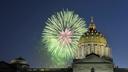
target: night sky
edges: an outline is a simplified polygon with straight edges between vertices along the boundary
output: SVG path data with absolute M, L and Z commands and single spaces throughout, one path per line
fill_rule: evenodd
M 0 60 L 5 60 L 3 61 L 9 62 L 13 59 L 20 56 L 26 59 L 31 66 L 32 67 L 43 67 L 47 66 L 48 63 L 49 65 L 49 56 L 45 49 L 43 49 L 42 54 L 40 50 L 41 46 L 41 33 L 44 27 L 48 17 L 49 17 L 56 12 L 60 11 L 64 9 L 72 10 L 81 17 L 85 19 L 88 24 L 90 20 L 90 16 L 94 16 L 94 21 L 97 27 L 97 30 L 101 32 L 107 37 L 109 45 L 110 46 L 112 50 L 112 54 L 114 61 L 114 63 L 120 67 L 128 67 L 128 0 L 4 0 L 0 0 Z

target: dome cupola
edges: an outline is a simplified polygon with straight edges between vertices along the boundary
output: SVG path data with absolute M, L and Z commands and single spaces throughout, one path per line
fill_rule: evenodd
M 24 58 L 20 57 L 16 58 L 12 60 L 11 59 L 11 64 L 27 64 L 27 62 Z
M 93 17 L 91 17 L 91 21 L 88 27 L 87 33 L 86 31 L 80 38 L 78 42 L 78 48 L 76 56 L 77 60 L 78 59 L 86 58 L 87 55 L 92 54 L 92 53 L 100 56 L 100 57 L 111 58 L 111 50 L 108 46 L 107 40 L 103 34 L 101 32 L 97 31 L 95 24 L 93 20 Z
M 106 46 L 107 44 L 106 38 L 105 38 L 103 34 L 97 31 L 96 28 L 95 23 L 93 21 L 93 17 L 91 17 L 91 21 L 88 28 L 88 31 L 84 33 L 81 37 L 79 41 L 79 45 L 83 44 L 84 43 L 88 43 L 88 44 L 92 43 Z
M 21 72 L 27 72 L 23 70 L 25 70 L 29 68 L 29 65 L 25 59 L 21 57 L 17 57 L 19 58 L 16 58 L 12 60 L 11 60 L 10 64 L 19 70 L 23 71 Z

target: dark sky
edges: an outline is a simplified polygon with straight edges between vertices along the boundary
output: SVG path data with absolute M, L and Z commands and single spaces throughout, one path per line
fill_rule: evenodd
M 40 54 L 40 49 L 41 33 L 45 25 L 45 21 L 48 20 L 46 19 L 56 12 L 65 9 L 73 10 L 82 17 L 89 23 L 89 20 L 90 16 L 94 16 L 94 21 L 96 24 L 98 30 L 104 34 L 107 38 L 110 46 L 112 50 L 112 53 L 115 64 L 116 64 L 121 67 L 128 67 L 128 18 L 128 0 L 0 0 L 0 60 L 4 60 L 8 62 L 13 59 L 20 56 L 24 57 L 32 67 L 36 67 L 45 66 L 48 61 L 48 57 L 49 58 L 47 53 L 45 50 L 41 53 Z

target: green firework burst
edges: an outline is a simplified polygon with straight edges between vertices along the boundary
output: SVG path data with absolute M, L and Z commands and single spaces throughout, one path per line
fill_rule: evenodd
M 64 10 L 59 12 L 58 12 L 50 17 L 46 22 L 46 25 L 43 31 L 42 36 L 42 41 L 45 45 L 45 47 L 49 50 L 47 51 L 51 54 L 53 62 L 55 62 L 57 66 L 58 65 L 65 65 L 70 59 L 74 58 L 76 48 L 77 48 L 78 41 L 80 37 L 86 30 L 85 25 L 86 25 L 84 20 L 82 19 L 84 18 L 80 18 L 78 14 L 76 14 L 72 11 L 67 11 L 69 10 L 65 11 Z

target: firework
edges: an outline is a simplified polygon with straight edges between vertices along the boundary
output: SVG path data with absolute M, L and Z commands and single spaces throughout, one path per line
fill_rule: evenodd
M 75 53 L 75 51 L 77 47 L 78 41 L 80 37 L 86 30 L 85 26 L 85 22 L 82 17 L 81 19 L 76 13 L 75 15 L 73 11 L 67 11 L 69 10 L 65 11 L 64 10 L 59 12 L 58 12 L 55 14 L 50 17 L 52 18 L 48 18 L 47 22 L 42 34 L 42 39 L 43 37 L 42 41 L 45 45 L 45 46 L 48 50 L 52 56 L 52 58 L 57 64 L 58 65 L 62 64 L 62 65 L 66 63 L 68 60 L 73 58 Z

